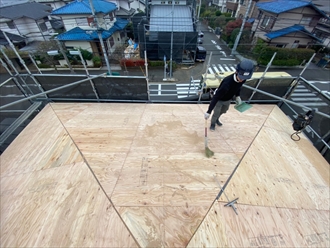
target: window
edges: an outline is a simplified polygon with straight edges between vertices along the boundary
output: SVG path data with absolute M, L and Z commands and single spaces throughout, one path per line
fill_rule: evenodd
M 113 37 L 110 37 L 109 39 L 110 47 L 113 47 L 114 43 L 114 41 Z
M 274 19 L 270 16 L 265 16 L 260 25 L 260 28 L 270 30 L 272 27 L 274 23 Z
M 275 47 L 281 48 L 285 48 L 286 45 L 284 44 L 276 44 Z
M 13 21 L 9 21 L 11 22 L 7 22 L 7 24 L 8 28 L 13 29 L 15 29 L 15 26 Z
M 305 25 L 309 25 L 312 19 L 312 17 L 309 17 L 303 16 L 300 22 L 300 24 Z
M 46 32 L 48 30 L 46 24 L 44 23 L 39 23 L 39 27 L 42 32 Z
M 299 40 L 295 40 L 291 48 L 297 48 L 299 44 Z

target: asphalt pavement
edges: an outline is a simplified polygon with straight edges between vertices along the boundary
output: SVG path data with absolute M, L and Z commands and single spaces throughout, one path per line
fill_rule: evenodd
M 180 65 L 172 71 L 172 78 L 164 74 L 164 67 L 148 67 L 148 75 L 149 83 L 189 83 L 192 76 L 193 80 L 200 79 L 201 75 L 205 73 L 207 69 L 207 63 L 206 61 L 203 63 L 197 63 L 191 66 L 185 65 Z M 302 77 L 308 80 L 330 82 L 330 70 L 326 68 L 321 68 L 317 66 L 313 63 L 310 64 L 305 71 L 303 66 L 291 67 L 286 67 L 272 66 L 267 70 L 271 72 L 278 71 L 284 71 L 288 73 L 294 77 L 298 77 L 302 72 Z M 128 68 L 126 72 L 116 65 L 110 65 L 111 72 L 118 73 L 123 76 L 146 76 L 145 68 L 143 67 Z M 263 72 L 267 67 L 260 67 L 256 69 L 259 72 Z M 99 70 L 106 73 L 107 67 L 103 67 Z M 94 71 L 90 74 L 96 74 L 101 72 Z

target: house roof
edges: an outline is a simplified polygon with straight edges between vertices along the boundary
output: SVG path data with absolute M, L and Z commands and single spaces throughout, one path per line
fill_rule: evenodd
M 172 20 L 172 6 L 168 5 L 169 6 L 160 6 L 154 5 L 156 6 L 151 6 L 150 17 L 150 31 L 163 32 L 171 32 L 173 29 L 173 32 L 193 32 L 193 24 L 192 20 L 190 7 L 181 5 L 174 6 L 173 23 Z
M 321 10 L 317 7 L 311 2 L 306 1 L 294 0 L 273 0 L 275 1 L 265 2 L 261 2 L 256 4 L 259 9 L 262 10 L 273 13 L 278 14 L 286 12 L 295 9 L 308 6 L 314 9 L 318 12 L 324 17 L 328 16 Z
M 86 14 L 92 14 L 92 10 L 89 3 L 89 0 L 76 0 L 66 5 L 54 10 L 51 15 L 65 15 Z M 95 13 L 109 13 L 114 11 L 118 9 L 117 8 L 116 4 L 109 2 L 105 0 L 92 0 Z
M 299 25 L 294 25 L 283 29 L 277 30 L 273 32 L 270 32 L 264 35 L 269 39 L 273 39 L 284 36 L 291 33 L 298 32 L 303 33 L 319 41 L 319 42 L 323 42 L 321 40 L 305 29 L 303 26 Z
M 49 16 L 52 9 L 51 7 L 44 4 L 33 2 L 26 2 L 28 3 L 24 3 L 5 7 L 0 8 L 0 17 L 9 19 L 14 20 L 25 17 L 35 20 L 38 20 L 45 17 Z
M 9 6 L 25 3 L 31 1 L 29 0 L 1 0 L 0 2 L 0 6 L 4 7 L 5 6 Z M 48 3 L 53 3 L 61 1 L 64 2 L 68 2 L 72 0 L 32 0 L 35 2 L 43 3 L 50 2 Z
M 19 35 L 13 34 L 6 32 L 7 37 L 14 43 L 18 43 L 26 40 L 25 39 L 25 38 Z M 7 45 L 8 43 L 8 42 L 3 33 L 4 32 L 0 30 L 0 45 Z
M 60 34 L 57 36 L 58 40 L 63 41 L 90 41 L 97 40 L 99 39 L 98 34 L 96 30 L 84 30 L 78 27 L 76 27 L 64 33 Z M 128 21 L 126 20 L 117 18 L 117 20 L 113 26 L 108 30 L 102 30 L 101 33 L 102 38 L 105 39 L 109 38 L 114 32 L 124 29 L 128 23 Z

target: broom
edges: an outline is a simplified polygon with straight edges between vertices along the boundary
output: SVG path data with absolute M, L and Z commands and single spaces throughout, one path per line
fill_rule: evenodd
M 210 158 L 211 157 L 214 155 L 214 152 L 210 150 L 208 146 L 207 131 L 207 121 L 205 118 L 205 151 L 206 157 Z

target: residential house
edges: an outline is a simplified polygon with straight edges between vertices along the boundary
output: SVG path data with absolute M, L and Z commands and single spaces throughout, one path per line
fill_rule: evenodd
M 0 30 L 7 33 L 20 36 L 25 38 L 25 44 L 31 43 L 35 41 L 45 41 L 50 39 L 55 33 L 55 28 L 53 27 L 49 16 L 52 9 L 51 7 L 46 5 L 34 2 L 29 2 L 10 6 L 0 7 Z M 21 42 L 20 46 L 24 46 Z
M 227 0 L 213 0 L 212 3 L 212 5 L 216 6 L 219 10 L 223 13 L 227 12 L 226 5 Z
M 93 6 L 91 6 L 89 0 L 76 0 L 64 6 L 53 11 L 51 16 L 59 16 L 63 22 L 66 32 L 63 33 L 57 36 L 58 40 L 64 43 L 66 48 L 81 48 L 103 57 L 102 42 L 103 41 L 105 49 L 108 55 L 114 51 L 118 45 L 123 44 L 126 37 L 125 28 L 129 22 L 127 20 L 121 19 L 116 17 L 115 13 L 118 8 L 117 4 L 104 0 L 93 0 Z M 92 15 L 94 11 L 95 16 Z
M 252 29 L 254 38 L 260 38 L 267 42 L 271 46 L 291 48 L 304 48 L 314 44 L 322 43 L 322 41 L 312 33 L 321 18 L 327 18 L 326 14 L 315 6 L 313 3 L 305 1 L 293 0 L 275 0 L 273 1 L 256 3 L 260 12 L 253 25 Z
M 314 34 L 319 38 L 321 39 L 323 43 L 321 44 L 325 47 L 326 47 L 330 48 L 330 7 L 329 0 L 314 0 L 311 2 L 326 14 L 328 18 L 321 18 L 314 30 L 311 32 Z
M 116 12 L 116 17 L 119 18 L 129 20 L 131 20 L 131 17 L 137 12 L 144 12 L 145 10 L 145 1 L 143 0 L 114 0 L 107 0 L 116 4 L 118 8 Z
M 196 10 L 195 1 L 189 1 L 181 0 L 177 1 L 149 0 L 146 6 L 146 11 L 145 15 L 138 15 L 138 17 L 133 19 L 133 25 L 137 30 L 133 30 L 136 36 L 135 38 L 139 43 L 140 57 L 144 58 L 144 52 L 146 51 L 148 59 L 153 60 L 163 60 L 163 59 L 176 61 L 180 63 L 190 62 L 192 52 L 196 51 L 198 34 L 197 27 Z

